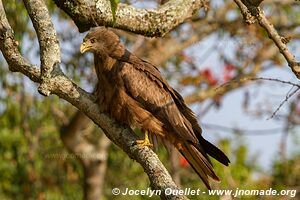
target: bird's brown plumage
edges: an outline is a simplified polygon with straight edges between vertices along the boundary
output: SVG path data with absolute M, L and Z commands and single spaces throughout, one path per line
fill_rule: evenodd
M 132 127 L 136 127 L 155 135 L 173 144 L 187 160 L 203 181 L 208 188 L 210 188 L 208 177 L 219 180 L 213 169 L 212 165 L 208 157 L 208 154 L 217 160 L 227 166 L 230 161 L 224 153 L 212 144 L 205 140 L 201 134 L 202 131 L 197 121 L 193 112 L 188 108 L 180 94 L 171 87 L 161 75 L 159 71 L 156 67 L 132 54 L 121 44 L 118 36 L 106 28 L 102 27 L 98 27 L 91 30 L 84 39 L 80 49 L 82 53 L 89 51 L 94 53 L 95 68 L 98 79 L 96 94 L 98 98 L 98 102 L 105 112 L 109 114 L 118 121 L 126 124 Z

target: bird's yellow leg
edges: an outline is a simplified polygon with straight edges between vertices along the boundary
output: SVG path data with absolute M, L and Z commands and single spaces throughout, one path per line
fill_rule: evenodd
M 148 131 L 145 131 L 144 136 L 144 140 L 136 140 L 136 144 L 138 145 L 145 146 L 153 146 L 150 141 L 148 135 Z

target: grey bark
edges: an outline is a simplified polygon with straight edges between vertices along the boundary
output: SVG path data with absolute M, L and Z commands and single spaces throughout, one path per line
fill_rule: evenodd
M 41 72 L 41 84 L 38 90 L 42 95 L 48 96 L 50 95 L 50 91 L 47 86 L 47 83 L 50 78 L 53 67 L 61 61 L 60 54 L 60 48 L 58 40 L 51 19 L 50 15 L 44 1 L 42 0 L 23 0 L 28 13 L 30 17 L 34 27 L 37 34 L 40 47 Z
M 109 0 L 53 0 L 59 8 L 60 8 L 72 18 L 76 24 L 80 32 L 88 31 L 90 27 L 101 26 L 111 26 L 132 32 L 153 37 L 162 36 L 176 27 L 190 17 L 201 8 L 206 6 L 207 0 L 170 0 L 156 9 L 139 9 L 130 5 L 119 3 L 116 12 L 116 20 L 114 23 Z

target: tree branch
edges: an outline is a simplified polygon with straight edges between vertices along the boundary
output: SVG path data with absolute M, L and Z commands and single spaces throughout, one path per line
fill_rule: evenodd
M 300 78 L 300 62 L 297 62 L 294 56 L 289 50 L 286 45 L 285 38 L 280 36 L 272 24 L 266 17 L 263 12 L 258 6 L 257 4 L 253 4 L 252 1 L 248 0 L 234 0 L 236 3 L 240 8 L 245 18 L 246 22 L 249 20 L 249 13 L 257 20 L 261 27 L 265 29 L 265 30 L 268 34 L 269 38 L 273 41 L 278 48 L 280 52 L 284 57 L 288 63 L 288 64 L 299 80 Z M 257 1 L 259 5 L 261 1 Z
M 150 179 L 152 189 L 161 190 L 162 198 L 167 199 L 187 199 L 183 196 L 173 195 L 168 196 L 163 192 L 168 188 L 175 189 L 179 189 L 172 179 L 168 172 L 155 153 L 150 148 L 137 145 L 134 145 L 134 141 L 138 138 L 137 137 L 132 130 L 117 123 L 106 115 L 100 112 L 99 105 L 94 103 L 95 97 L 79 87 L 63 74 L 59 67 L 53 69 L 52 75 L 47 82 L 47 87 L 51 94 L 55 94 L 61 98 L 67 101 L 84 113 L 98 125 L 102 128 L 107 137 L 111 139 L 116 144 L 133 159 L 140 163 Z M 17 48 L 18 43 L 14 39 L 13 31 L 9 24 L 2 4 L 2 0 L 0 0 L 0 48 L 12 71 L 16 72 L 20 72 L 27 76 L 32 80 L 39 83 L 41 82 L 40 71 L 38 67 L 31 64 L 23 58 Z M 48 41 L 51 43 L 54 41 Z
M 56 64 L 60 63 L 60 48 L 59 44 L 54 27 L 52 23 L 50 15 L 44 1 L 42 0 L 23 0 L 28 13 L 32 21 L 34 27 L 37 34 L 40 47 L 41 73 L 41 84 L 38 89 L 40 93 L 46 96 L 50 96 L 50 90 L 48 87 L 47 83 L 51 77 L 51 73 Z
M 290 85 L 293 86 L 289 91 L 286 96 L 285 98 L 276 109 L 272 114 L 267 120 L 268 120 L 274 117 L 283 105 L 295 94 L 299 91 L 300 87 L 300 85 L 295 83 L 289 82 L 291 81 L 286 81 L 273 78 L 267 78 L 259 77 L 257 78 L 252 78 L 249 80 L 259 80 L 270 81 L 277 82 Z M 294 86 L 295 87 L 297 88 L 293 90 L 292 90 Z
M 76 24 L 80 32 L 88 31 L 90 27 L 101 26 L 113 26 L 117 28 L 130 31 L 136 33 L 151 37 L 163 36 L 184 21 L 189 18 L 202 7 L 206 7 L 207 0 L 171 0 L 156 9 L 139 9 L 127 4 L 119 3 L 116 12 L 116 19 L 114 23 L 109 0 L 54 0 L 55 4 L 70 16 Z

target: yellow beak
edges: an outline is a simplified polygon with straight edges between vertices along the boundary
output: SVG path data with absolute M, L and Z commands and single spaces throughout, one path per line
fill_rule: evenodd
M 80 47 L 80 52 L 83 53 L 87 51 L 88 49 L 88 45 L 87 47 L 85 42 L 83 42 Z

